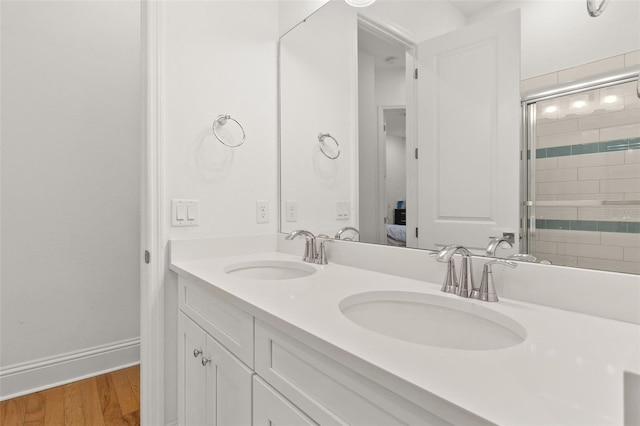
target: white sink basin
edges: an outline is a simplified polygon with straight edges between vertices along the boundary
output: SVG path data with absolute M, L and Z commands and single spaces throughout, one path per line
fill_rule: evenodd
M 240 278 L 263 280 L 277 280 L 292 279 L 304 277 L 314 274 L 316 270 L 313 266 L 305 264 L 301 262 L 269 260 L 263 261 L 256 261 L 236 263 L 225 268 L 225 273 Z
M 357 294 L 346 298 L 340 302 L 339 308 L 348 319 L 365 328 L 389 337 L 420 344 L 453 349 L 474 350 L 492 350 L 508 348 L 524 341 L 527 335 L 526 330 L 514 320 L 493 310 L 467 300 L 411 292 L 381 291 Z

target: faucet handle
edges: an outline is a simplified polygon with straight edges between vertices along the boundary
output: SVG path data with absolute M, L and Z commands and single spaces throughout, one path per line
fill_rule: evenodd
M 315 263 L 317 264 L 324 265 L 328 264 L 328 261 L 325 248 L 325 243 L 330 242 L 328 243 L 333 243 L 334 239 L 324 235 L 320 235 L 317 237 L 320 241 L 319 248 L 316 256 Z
M 479 290 L 474 290 L 471 295 L 472 298 L 484 301 L 495 302 L 499 301 L 495 288 L 491 266 L 494 264 L 501 264 L 513 268 L 517 267 L 517 263 L 508 260 L 500 259 L 494 259 L 484 264 L 481 284 Z

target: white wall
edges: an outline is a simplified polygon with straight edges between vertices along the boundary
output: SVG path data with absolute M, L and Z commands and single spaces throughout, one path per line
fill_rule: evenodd
M 166 223 L 166 235 L 171 239 L 275 233 L 278 229 L 277 170 L 277 76 L 278 5 L 276 1 L 198 1 L 194 2 L 167 2 L 164 6 L 164 21 L 161 32 L 163 64 L 160 71 L 163 91 L 160 103 L 163 110 L 164 131 L 161 136 L 165 156 L 166 204 L 167 220 L 171 198 L 200 199 L 200 227 L 172 228 Z M 165 282 L 165 421 L 169 423 L 177 418 L 177 275 L 167 271 Z M 214 139 L 210 126 L 218 114 L 229 114 L 240 121 L 246 130 L 247 138 L 245 144 L 236 149 L 226 148 Z M 268 200 L 270 208 L 270 224 L 256 224 L 255 200 Z
M 626 53 L 640 48 L 640 2 L 636 0 L 613 0 L 600 17 L 593 18 L 588 15 L 584 1 L 567 0 L 545 1 L 503 1 L 488 9 L 471 17 L 470 21 L 475 22 L 488 16 L 503 13 L 520 8 L 522 34 L 521 39 L 522 57 L 521 78 L 524 79 Z
M 61 355 L 139 338 L 139 289 L 140 89 L 140 4 L 136 2 L 33 2 L 3 1 L 1 5 L 2 103 L 1 223 L 2 233 L 0 328 L 0 371 L 19 366 L 26 370 L 34 360 L 53 360 Z
M 279 6 L 279 32 L 280 36 L 285 34 L 325 4 L 331 0 L 306 0 L 302 1 L 298 0 L 281 0 L 278 2 Z
M 400 68 L 377 68 L 375 71 L 375 96 L 377 105 L 382 106 L 402 106 L 406 104 L 406 82 L 405 67 Z

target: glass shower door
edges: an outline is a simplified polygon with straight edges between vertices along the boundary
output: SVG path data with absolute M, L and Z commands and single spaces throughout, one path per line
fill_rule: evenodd
M 529 185 L 525 188 L 526 232 L 526 250 L 540 260 L 548 260 L 554 264 L 640 274 L 640 100 L 637 94 L 637 73 L 632 78 L 620 78 L 615 82 L 577 89 L 549 95 L 525 102 L 527 128 L 526 133 L 528 160 L 526 170 Z

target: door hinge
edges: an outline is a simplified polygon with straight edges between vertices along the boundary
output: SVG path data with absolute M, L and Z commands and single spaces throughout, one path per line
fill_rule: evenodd
M 418 79 L 418 70 L 416 67 L 414 70 L 414 79 Z
M 415 235 L 417 239 L 419 236 L 419 230 L 417 226 L 415 229 Z
M 418 159 L 418 148 L 415 148 L 415 154 L 414 152 L 415 159 Z
M 387 123 L 383 124 L 383 131 L 386 132 L 386 124 Z
M 146 264 L 149 264 L 151 259 L 151 256 L 149 251 L 147 250 L 145 250 L 144 255 L 144 260 Z

